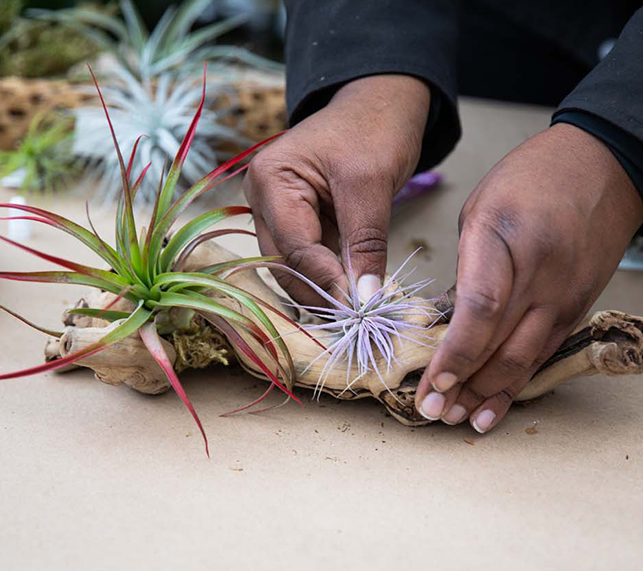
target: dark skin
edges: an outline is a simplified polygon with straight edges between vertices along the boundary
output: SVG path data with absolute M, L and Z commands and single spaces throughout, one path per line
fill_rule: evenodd
M 456 305 L 447 336 L 421 379 L 415 406 L 425 417 L 454 425 L 468 420 L 477 431 L 486 433 L 501 421 L 511 404 L 534 373 L 582 319 L 611 278 L 634 232 L 643 222 L 643 202 L 615 157 L 598 139 L 571 125 L 559 124 L 536 135 L 505 156 L 478 184 L 461 210 Z M 347 276 L 339 257 L 347 246 L 363 297 L 378 286 L 385 272 L 388 230 L 392 199 L 412 174 L 418 161 L 430 103 L 429 89 L 423 82 L 409 76 L 387 75 L 359 79 L 342 87 L 326 107 L 296 126 L 255 158 L 243 185 L 254 215 L 262 254 L 283 256 L 287 264 L 303 273 L 333 295 L 336 284 L 346 289 Z M 281 284 L 299 303 L 322 304 L 311 289 L 285 275 L 278 275 Z

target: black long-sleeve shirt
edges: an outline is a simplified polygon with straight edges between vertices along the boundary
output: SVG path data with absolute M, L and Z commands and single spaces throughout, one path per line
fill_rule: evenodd
M 582 69 L 591 70 L 560 104 L 553 117 L 554 122 L 569 122 L 592 133 L 612 150 L 643 195 L 643 9 L 641 3 L 628 0 L 587 0 L 582 3 L 572 0 L 542 0 L 538 2 L 521 0 L 286 0 L 288 16 L 286 52 L 287 64 L 287 100 L 291 123 L 296 123 L 325 105 L 340 86 L 358 77 L 386 73 L 410 74 L 425 81 L 431 88 L 432 100 L 419 168 L 429 168 L 442 160 L 455 147 L 461 132 L 457 110 L 459 33 L 462 11 L 475 4 L 516 26 L 516 36 L 524 31 L 545 42 Z M 613 49 L 599 62 L 599 52 L 604 41 L 617 36 L 626 23 Z M 515 73 L 534 74 L 532 69 L 517 69 Z M 543 82 L 549 81 L 544 67 Z M 485 54 L 483 38 L 480 53 Z

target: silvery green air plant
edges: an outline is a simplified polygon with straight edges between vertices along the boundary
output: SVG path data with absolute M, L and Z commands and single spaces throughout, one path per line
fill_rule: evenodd
M 309 364 L 304 373 L 317 361 L 327 358 L 315 388 L 315 394 L 319 397 L 327 379 L 340 364 L 346 364 L 346 387 L 342 393 L 352 390 L 352 386 L 371 370 L 375 373 L 386 390 L 397 400 L 380 373 L 383 365 L 388 373 L 394 365 L 400 364 L 394 342 L 414 344 L 427 347 L 432 347 L 417 337 L 430 340 L 428 336 L 419 334 L 426 332 L 444 315 L 427 305 L 426 300 L 414 297 L 432 283 L 433 279 L 424 279 L 409 285 L 402 285 L 416 269 L 404 272 L 412 258 L 420 250 L 415 250 L 369 299 L 364 300 L 358 295 L 357 281 L 348 255 L 346 260 L 349 280 L 349 292 L 341 290 L 342 300 L 336 299 L 300 273 L 289 270 L 307 284 L 328 303 L 328 307 L 296 305 L 308 311 L 324 322 L 304 327 L 309 331 L 323 334 L 317 338 L 324 341 L 326 348 Z M 428 325 L 420 325 L 418 318 L 428 318 Z

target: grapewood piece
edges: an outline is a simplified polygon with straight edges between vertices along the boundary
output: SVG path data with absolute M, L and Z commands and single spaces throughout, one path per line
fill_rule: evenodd
M 372 397 L 382 402 L 392 416 L 407 426 L 419 426 L 429 423 L 415 411 L 414 402 L 415 394 L 422 372 L 430 362 L 447 331 L 455 295 L 446 293 L 432 300 L 425 300 L 426 307 L 436 318 L 414 315 L 413 322 L 426 328 L 412 333 L 422 345 L 394 339 L 396 355 L 400 362 L 388 370 L 383 362 L 378 373 L 372 371 L 357 380 L 356 370 L 347 371 L 346 363 L 335 367 L 322 384 L 319 379 L 327 359 L 318 345 L 289 322 L 275 314 L 269 315 L 291 351 L 297 373 L 296 386 L 322 391 L 344 400 Z M 571 379 L 601 374 L 609 376 L 643 374 L 643 318 L 610 310 L 598 312 L 586 319 L 539 370 L 518 397 L 519 401 L 534 399 L 549 392 L 555 387 Z M 140 392 L 156 394 L 171 388 L 162 372 L 137 336 L 133 336 L 97 354 L 80 361 L 79 365 L 93 369 L 100 381 L 116 385 L 123 383 Z M 65 315 L 63 320 L 67 328 L 60 342 L 48 344 L 46 351 L 48 360 L 75 352 L 100 339 L 113 326 L 99 319 Z M 295 320 L 305 322 L 311 317 L 295 310 L 254 271 L 238 272 L 229 278 L 230 282 L 258 296 Z M 185 270 L 189 271 L 234 258 L 234 254 L 210 242 L 198 247 L 190 258 Z M 92 292 L 77 304 L 84 307 L 105 307 L 113 298 L 111 294 Z M 237 352 L 237 358 L 242 366 L 257 378 L 266 378 L 241 352 Z M 221 297 L 219 301 L 251 317 L 246 310 L 233 300 Z M 173 363 L 176 355 L 170 341 L 165 341 L 166 347 Z M 259 354 L 264 350 L 249 337 L 244 338 Z M 125 302 L 120 299 L 121 308 L 126 309 Z

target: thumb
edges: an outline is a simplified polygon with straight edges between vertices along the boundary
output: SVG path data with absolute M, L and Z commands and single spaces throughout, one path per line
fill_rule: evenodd
M 388 230 L 390 222 L 392 191 L 383 189 L 369 192 L 367 196 L 361 197 L 346 193 L 346 199 L 336 204 L 336 214 L 340 236 L 342 260 L 348 284 L 352 284 L 349 289 L 356 287 L 360 300 L 365 301 L 374 295 L 382 286 L 387 260 Z

